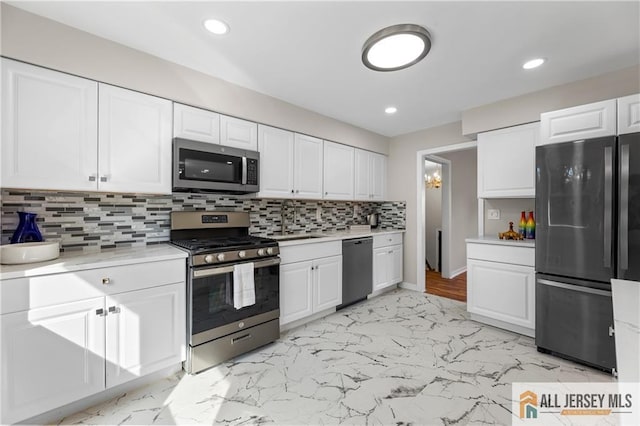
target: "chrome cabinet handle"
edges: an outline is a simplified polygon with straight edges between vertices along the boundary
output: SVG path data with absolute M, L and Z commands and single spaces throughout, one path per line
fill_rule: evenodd
M 291 191 L 292 195 L 294 193 L 294 189 L 292 189 Z
M 88 180 L 92 182 L 96 181 L 96 176 L 94 175 L 90 175 L 88 179 Z
M 120 313 L 120 308 L 115 306 L 112 306 L 108 308 L 108 312 L 114 314 Z
M 103 285 L 107 285 L 111 284 L 110 278 L 104 278 L 102 279 L 102 283 Z
M 325 195 L 328 195 L 328 192 L 325 192 Z
M 295 192 L 296 194 L 299 193 L 299 190 L 296 190 Z
M 96 311 L 96 315 L 99 316 L 105 316 L 108 314 L 103 310 L 105 309 L 97 309 Z
M 104 176 L 101 176 L 100 179 L 101 182 L 107 182 L 108 178 L 105 174 Z

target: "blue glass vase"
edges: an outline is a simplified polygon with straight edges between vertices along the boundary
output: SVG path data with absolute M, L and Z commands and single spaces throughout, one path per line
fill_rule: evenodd
M 44 240 L 37 226 L 35 218 L 38 214 L 25 212 L 17 212 L 19 216 L 19 224 L 10 240 L 11 244 L 29 242 L 40 242 Z

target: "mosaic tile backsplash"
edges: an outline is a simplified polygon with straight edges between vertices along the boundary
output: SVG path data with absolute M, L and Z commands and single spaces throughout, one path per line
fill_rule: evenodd
M 230 195 L 178 193 L 170 195 L 147 195 L 30 191 L 4 189 L 0 192 L 1 212 L 1 244 L 7 244 L 18 224 L 18 211 L 37 213 L 37 224 L 45 240 L 60 242 L 62 251 L 78 250 L 88 252 L 119 247 L 136 247 L 169 241 L 170 211 L 191 210 L 246 211 L 250 213 L 251 222 L 250 233 L 268 236 L 281 233 L 281 212 L 284 200 L 244 198 Z M 288 232 L 322 232 L 348 229 L 349 225 L 366 224 L 366 215 L 376 212 L 380 214 L 380 229 L 405 229 L 406 202 L 355 202 L 290 200 L 285 208 Z M 320 209 L 320 220 L 316 219 Z

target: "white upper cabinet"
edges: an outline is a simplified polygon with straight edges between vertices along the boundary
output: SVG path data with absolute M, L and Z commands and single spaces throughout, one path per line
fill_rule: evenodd
M 608 136 L 616 135 L 616 99 L 604 101 L 588 104 L 541 114 L 541 134 L 539 145 L 541 145 Z
M 617 99 L 617 116 L 618 118 L 617 125 L 618 135 L 631 133 L 640 132 L 640 94 L 636 94 Z
M 355 149 L 355 163 L 354 171 L 355 175 L 354 186 L 354 198 L 357 200 L 364 200 L 368 201 L 377 200 L 384 200 L 386 181 L 386 157 L 383 155 L 359 149 Z
M 173 103 L 173 110 L 174 117 L 173 128 L 173 136 L 181 138 L 216 144 L 220 144 L 220 114 L 214 112 L 201 109 L 177 103 Z
M 327 141 L 324 144 L 324 199 L 352 200 L 354 197 L 354 161 L 355 149 L 352 147 Z
M 478 134 L 477 148 L 478 198 L 535 198 L 535 149 L 539 136 L 539 122 Z
M 268 126 L 258 125 L 260 161 L 260 189 L 259 196 L 272 197 L 319 199 L 322 198 L 322 170 L 323 140 Z
M 167 194 L 171 193 L 171 143 L 172 105 L 171 101 L 105 84 L 99 84 L 99 183 L 98 187 L 102 191 L 140 193 L 152 193 Z
M 72 190 L 96 190 L 97 150 L 97 82 L 2 58 L 2 178 L 1 187 L 20 188 Z
M 275 197 L 292 197 L 294 193 L 294 136 L 293 132 L 267 126 L 258 125 L 258 150 L 260 153 L 260 191 L 258 196 Z
M 313 137 L 295 133 L 295 140 L 294 175 L 294 196 L 297 198 L 318 199 L 322 199 L 323 181 L 323 161 L 327 161 L 323 156 L 323 145 L 327 143 L 320 139 Z
M 223 115 L 220 115 L 220 142 L 222 145 L 254 151 L 258 151 L 257 132 L 258 134 L 257 123 Z

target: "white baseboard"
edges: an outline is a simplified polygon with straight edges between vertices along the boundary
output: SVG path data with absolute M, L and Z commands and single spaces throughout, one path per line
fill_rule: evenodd
M 284 324 L 280 324 L 280 331 L 282 332 L 290 330 L 299 327 L 308 323 L 315 320 L 319 319 L 336 312 L 336 308 L 334 307 L 316 313 L 304 318 L 297 320 Z
M 461 274 L 467 271 L 467 267 L 465 266 L 453 271 L 452 272 L 450 277 L 446 277 L 449 279 L 452 279 Z
M 419 290 L 417 287 L 417 284 L 413 283 L 402 282 L 397 285 L 401 288 L 414 291 L 418 291 L 422 292 L 425 290 L 423 289 Z

